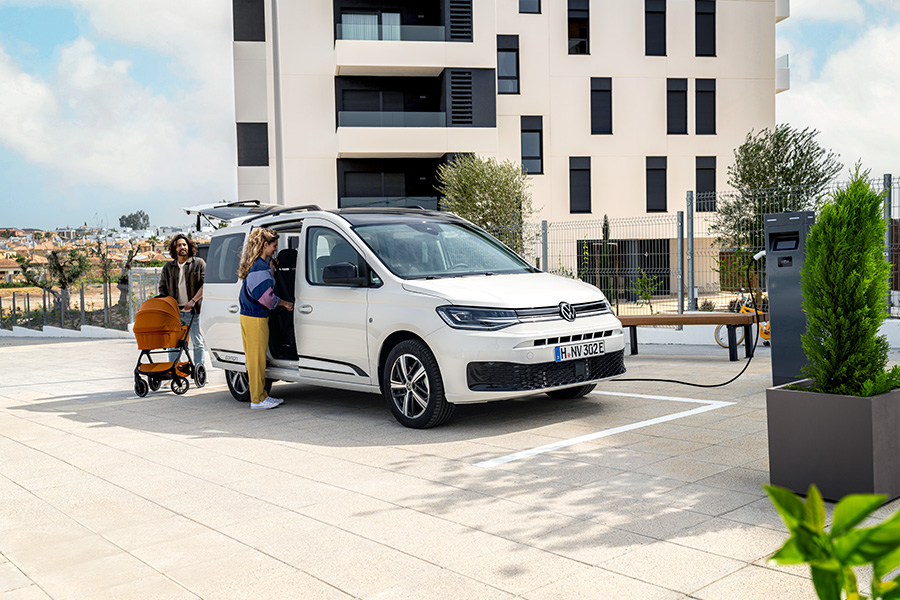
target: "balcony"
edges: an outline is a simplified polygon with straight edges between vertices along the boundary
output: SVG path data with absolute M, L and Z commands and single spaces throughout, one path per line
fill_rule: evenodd
M 776 59 L 775 78 L 775 82 L 776 94 L 790 89 L 790 78 L 789 55 L 785 54 Z
M 413 112 L 391 111 L 380 112 L 376 111 L 338 111 L 338 127 L 447 127 L 446 112 Z
M 374 23 L 370 25 L 350 24 L 337 23 L 336 40 L 354 40 L 358 41 L 369 40 L 394 41 L 446 41 L 445 27 L 441 26 L 389 24 L 380 24 Z
M 789 17 L 790 15 L 790 0 L 776 0 L 776 23 L 777 23 Z
M 430 210 L 438 210 L 439 197 L 435 196 L 411 196 L 389 197 L 373 197 L 340 197 L 338 207 L 343 208 L 366 207 L 382 207 L 403 208 L 418 207 Z

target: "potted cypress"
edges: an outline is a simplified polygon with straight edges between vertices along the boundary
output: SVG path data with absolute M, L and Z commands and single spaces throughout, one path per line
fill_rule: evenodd
M 802 494 L 814 483 L 826 499 L 837 500 L 850 493 L 882 493 L 889 500 L 900 497 L 900 389 L 900 369 L 886 370 L 888 342 L 878 331 L 887 316 L 888 279 L 890 268 L 882 253 L 886 222 L 883 216 L 883 195 L 871 190 L 865 173 L 858 165 L 849 185 L 835 192 L 822 209 L 807 238 L 806 257 L 801 277 L 801 288 L 808 327 L 801 341 L 809 364 L 803 371 L 810 379 L 767 389 L 767 419 L 771 483 Z

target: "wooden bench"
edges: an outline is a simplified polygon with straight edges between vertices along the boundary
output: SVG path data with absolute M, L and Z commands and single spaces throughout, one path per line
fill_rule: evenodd
M 745 356 L 749 358 L 753 355 L 753 337 L 751 333 L 751 325 L 756 324 L 756 315 L 752 313 L 698 312 L 681 314 L 675 313 L 667 313 L 648 315 L 619 315 L 618 317 L 624 327 L 630 328 L 630 355 L 638 355 L 637 326 L 676 325 L 726 325 L 727 329 L 729 345 L 729 360 L 737 361 L 736 327 L 743 326 L 745 330 Z M 760 323 L 768 320 L 768 315 L 760 312 L 759 317 Z

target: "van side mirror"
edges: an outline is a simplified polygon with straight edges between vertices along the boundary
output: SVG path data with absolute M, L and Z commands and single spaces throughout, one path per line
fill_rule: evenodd
M 368 281 L 367 277 L 360 276 L 356 266 L 348 262 L 339 263 L 328 265 L 324 268 L 323 275 L 323 279 L 324 283 L 329 284 L 346 285 L 360 287 L 368 286 Z

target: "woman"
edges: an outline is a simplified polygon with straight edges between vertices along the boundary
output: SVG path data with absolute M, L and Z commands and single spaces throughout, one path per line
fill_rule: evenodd
M 293 311 L 293 303 L 278 298 L 274 293 L 275 280 L 270 262 L 277 249 L 278 233 L 272 229 L 258 228 L 251 231 L 241 259 L 238 274 L 243 281 L 239 298 L 241 331 L 251 399 L 250 409 L 268 409 L 277 407 L 283 400 L 267 396 L 265 386 L 266 353 L 269 337 L 268 319 L 270 311 L 280 305 L 289 311 Z

